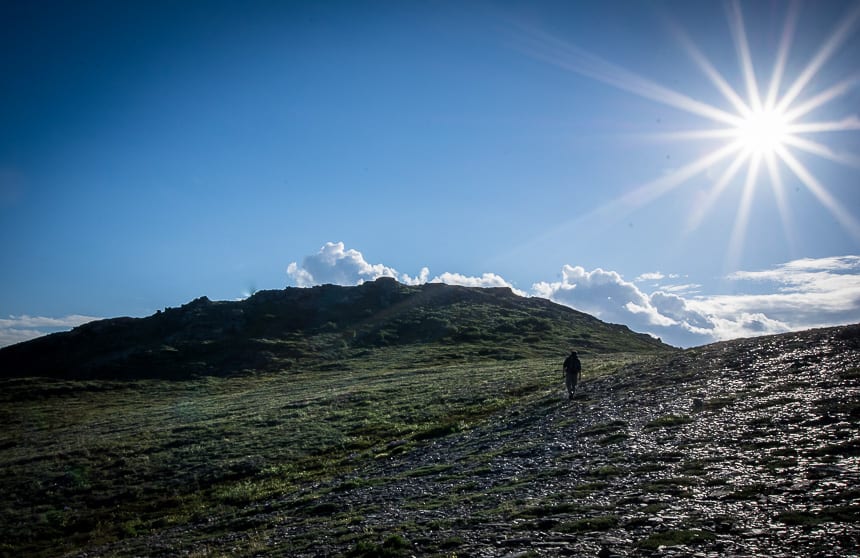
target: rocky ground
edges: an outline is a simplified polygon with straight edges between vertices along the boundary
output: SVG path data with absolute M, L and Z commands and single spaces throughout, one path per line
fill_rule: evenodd
M 621 373 L 585 381 L 574 401 L 565 400 L 560 392 L 547 395 L 535 406 L 511 409 L 479 426 L 433 438 L 411 450 L 398 453 L 399 441 L 393 439 L 386 452 L 325 484 L 311 483 L 278 500 L 252 505 L 228 524 L 216 519 L 129 540 L 87 555 L 144 555 L 427 556 L 822 556 L 860 556 L 860 326 L 716 344 L 625 368 Z

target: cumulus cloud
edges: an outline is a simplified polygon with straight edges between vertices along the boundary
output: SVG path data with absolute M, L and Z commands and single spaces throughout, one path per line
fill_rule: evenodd
M 659 314 L 670 319 L 675 324 L 687 324 L 690 329 L 700 330 L 704 330 L 708 328 L 710 323 L 708 317 L 700 312 L 690 307 L 686 299 L 676 294 L 660 291 L 656 291 L 650 295 L 650 302 Z
M 418 285 L 430 282 L 473 287 L 508 287 L 524 297 L 525 292 L 515 289 L 513 285 L 497 274 L 484 272 L 481 276 L 468 276 L 457 273 L 445 272 L 430 279 L 430 269 L 424 266 L 417 276 L 413 277 L 382 264 L 369 264 L 360 251 L 352 249 L 347 250 L 343 242 L 328 242 L 316 254 L 304 257 L 300 267 L 295 261 L 288 265 L 287 274 L 298 287 L 306 287 L 328 283 L 342 285 L 356 285 L 382 277 L 392 277 L 407 285 Z
M 515 288 L 513 285 L 497 274 L 491 273 L 483 273 L 480 277 L 472 276 L 467 276 L 456 273 L 445 272 L 429 281 L 435 283 L 441 283 L 471 287 L 480 287 L 484 288 L 493 287 L 508 287 L 521 296 L 528 296 L 525 292 Z
M 636 331 L 650 332 L 653 330 L 677 325 L 677 321 L 670 316 L 660 312 L 659 308 L 653 303 L 650 296 L 640 290 L 634 283 L 624 280 L 620 274 L 614 271 L 608 271 L 598 268 L 589 272 L 580 266 L 565 265 L 562 270 L 562 280 L 555 282 L 541 282 L 533 284 L 533 293 L 537 296 L 543 297 L 593 315 L 604 321 L 623 324 Z
M 410 285 L 419 285 L 424 284 L 428 282 L 429 274 L 429 268 L 423 267 L 419 273 L 419 275 L 413 278 L 406 274 L 402 274 L 399 280 L 405 284 Z
M 591 314 L 604 321 L 626 325 L 635 331 L 648 333 L 676 346 L 692 346 L 729 338 L 788 330 L 786 325 L 751 313 L 735 314 L 709 312 L 676 293 L 659 290 L 649 293 L 644 292 L 632 282 L 625 281 L 617 272 L 598 269 L 589 272 L 581 267 L 565 266 L 562 271 L 562 281 L 550 283 L 544 282 L 533 285 L 534 294 Z
M 589 271 L 580 266 L 564 265 L 560 281 L 534 283 L 530 292 L 519 290 L 498 274 L 488 272 L 476 277 L 447 271 L 431 278 L 430 269 L 424 266 L 414 278 L 385 265 L 368 263 L 359 251 L 345 248 L 342 242 L 323 245 L 318 253 L 304 258 L 301 266 L 293 261 L 286 271 L 296 285 L 305 287 L 325 283 L 353 285 L 385 276 L 410 285 L 434 282 L 473 287 L 508 287 L 521 296 L 540 296 L 593 315 L 604 321 L 626 325 L 635 331 L 652 334 L 673 345 L 687 347 L 721 340 L 832 325 L 860 322 L 860 256 L 848 256 L 794 260 L 769 269 L 735 272 L 728 277 L 737 287 L 735 294 L 702 294 L 702 284 L 660 284 L 664 280 L 677 281 L 682 275 L 648 271 L 627 282 L 619 272 L 597 268 Z M 643 282 L 652 282 L 648 291 L 644 290 Z
M 592 314 L 606 321 L 628 325 L 632 330 L 650 333 L 674 345 L 689 346 L 720 340 L 798 330 L 824 326 L 860 322 L 860 256 L 844 256 L 827 258 L 794 260 L 765 270 L 735 272 L 729 276 L 742 291 L 743 285 L 751 285 L 760 292 L 764 286 L 765 294 L 747 294 L 715 295 L 691 294 L 702 286 L 694 284 L 661 287 L 650 293 L 644 292 L 632 282 L 625 281 L 618 273 L 596 269 L 590 272 L 580 267 L 564 266 L 561 281 L 552 283 L 536 283 L 533 288 L 535 294 Z M 656 275 L 644 274 L 636 278 L 655 279 Z
M 616 321 L 631 314 L 645 314 L 649 305 L 647 298 L 633 283 L 625 281 L 617 272 L 604 270 L 599 268 L 589 272 L 580 266 L 565 265 L 562 269 L 562 280 L 557 282 L 538 282 L 533 285 L 533 291 L 535 295 L 562 303 L 598 317 L 606 321 Z
M 39 316 L 19 315 L 6 318 L 0 318 L 0 347 L 6 346 L 25 341 L 50 333 L 69 329 L 100 318 L 81 315 L 71 315 L 59 318 Z
M 346 250 L 343 242 L 327 242 L 316 254 L 305 256 L 300 267 L 296 262 L 290 263 L 287 269 L 287 273 L 293 280 L 297 286 L 304 287 L 320 284 L 356 285 L 382 277 L 400 278 L 397 271 L 382 264 L 371 264 L 366 261 L 361 253 L 353 249 Z

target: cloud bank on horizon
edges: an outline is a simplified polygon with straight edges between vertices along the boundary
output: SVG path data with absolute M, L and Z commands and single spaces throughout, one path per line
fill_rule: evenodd
M 0 318 L 0 347 L 6 346 L 25 341 L 54 332 L 66 330 L 100 318 L 81 315 L 71 315 L 58 318 L 52 317 L 21 315 L 17 316 L 12 315 L 7 318 Z
M 471 277 L 456 273 L 446 272 L 429 280 L 429 268 L 423 267 L 415 278 L 382 264 L 371 264 L 366 261 L 362 253 L 354 249 L 346 249 L 344 242 L 328 242 L 315 254 L 305 256 L 300 267 L 295 261 L 287 266 L 287 274 L 294 282 L 296 286 L 307 287 L 323 284 L 356 285 L 382 277 L 392 277 L 407 285 L 418 285 L 430 282 L 473 287 L 509 287 L 522 296 L 526 296 L 525 292 L 519 290 L 495 273 L 485 273 L 478 277 Z
M 654 271 L 644 272 L 629 282 L 619 272 L 597 268 L 590 271 L 581 266 L 563 265 L 560 280 L 534 282 L 529 290 L 523 290 L 494 272 L 473 276 L 448 271 L 431 277 L 430 268 L 424 267 L 413 277 L 388 265 L 368 262 L 360 251 L 346 248 L 344 242 L 328 242 L 316 252 L 288 265 L 287 274 L 294 286 L 307 287 L 323 284 L 356 285 L 382 277 L 391 277 L 407 285 L 418 285 L 430 282 L 473 287 L 507 287 L 520 296 L 542 297 L 592 315 L 606 322 L 623 324 L 635 331 L 651 334 L 674 346 L 689 347 L 730 339 L 860 322 L 860 255 L 797 259 L 765 270 L 733 272 L 724 278 L 734 289 L 732 294 L 704 294 L 698 284 L 685 282 L 686 277 Z M 53 332 L 65 330 L 99 318 L 81 315 L 54 317 L 19 315 L 0 319 L 0 347 L 28 340 Z
M 414 278 L 387 265 L 368 263 L 360 251 L 346 248 L 343 242 L 328 242 L 316 253 L 305 257 L 300 266 L 296 261 L 289 264 L 287 274 L 296 286 L 305 287 L 322 284 L 356 285 L 382 277 L 392 277 L 405 284 L 412 285 L 434 282 L 473 287 L 508 287 L 521 296 L 539 296 L 593 315 L 604 321 L 626 325 L 635 331 L 651 334 L 672 345 L 686 347 L 722 340 L 860 322 L 860 256 L 851 255 L 814 259 L 808 258 L 791 261 L 767 270 L 734 272 L 726 277 L 735 289 L 735 294 L 701 294 L 697 284 L 679 282 L 682 277 L 657 271 L 644 272 L 632 281 L 625 280 L 619 273 L 598 268 L 589 271 L 580 266 L 564 265 L 561 271 L 561 281 L 536 281 L 528 292 L 520 289 L 493 272 L 471 277 L 449 271 L 430 278 L 430 270 L 425 266 Z

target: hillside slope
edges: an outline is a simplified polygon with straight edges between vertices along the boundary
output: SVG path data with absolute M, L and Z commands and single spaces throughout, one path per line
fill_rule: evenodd
M 384 278 L 355 287 L 325 286 L 259 292 L 246 300 L 214 302 L 204 297 L 146 318 L 117 318 L 88 323 L 68 332 L 54 334 L 0 350 L 0 377 L 40 376 L 64 378 L 184 378 L 203 375 L 228 375 L 240 372 L 342 366 L 344 360 L 366 357 L 372 351 L 393 347 L 413 346 L 427 352 L 426 358 L 411 352 L 409 358 L 430 361 L 478 358 L 506 360 L 563 354 L 571 346 L 586 353 L 665 350 L 670 348 L 647 335 L 634 333 L 624 326 L 606 324 L 593 317 L 543 299 L 519 297 L 507 288 L 470 288 L 440 284 L 409 286 Z
M 72 381 L 29 378 L 0 380 L 0 490 L 0 556 L 393 556 L 774 556 L 856 556 L 860 536 L 860 325 L 719 343 L 681 352 L 645 355 L 586 355 L 580 394 L 572 402 L 564 398 L 557 358 L 390 368 L 380 361 L 345 371 L 247 375 L 186 381 Z

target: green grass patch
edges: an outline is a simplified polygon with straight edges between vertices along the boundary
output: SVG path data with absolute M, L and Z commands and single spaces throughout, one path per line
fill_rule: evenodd
M 837 373 L 838 377 L 844 380 L 856 380 L 860 379 L 860 367 L 847 368 L 849 369 L 838 370 Z
M 654 504 L 649 504 L 641 508 L 639 511 L 645 514 L 650 515 L 654 515 L 661 511 L 662 511 L 668 508 L 668 505 L 664 503 L 652 503 Z
M 599 444 L 604 446 L 621 442 L 631 437 L 628 434 L 619 432 L 617 433 L 611 434 L 602 438 L 598 442 Z
M 734 404 L 737 399 L 737 397 L 733 395 L 730 396 L 718 397 L 710 399 L 704 402 L 704 410 L 718 410 L 731 405 Z
M 848 441 L 830 444 L 806 452 L 807 455 L 815 457 L 827 457 L 836 456 L 855 457 L 860 456 L 860 441 L 856 440 L 848 440 Z
M 597 478 L 604 479 L 611 478 L 617 476 L 623 472 L 620 468 L 614 465 L 605 465 L 588 471 L 587 476 L 591 478 Z
M 686 415 L 678 415 L 670 414 L 650 421 L 645 424 L 645 429 L 669 428 L 679 426 L 690 423 L 694 420 Z
M 331 492 L 346 492 L 375 485 L 382 481 L 366 479 L 349 479 L 333 487 Z
M 250 509 L 270 509 L 272 513 L 293 513 L 309 522 L 349 520 L 331 503 L 318 499 L 321 486 L 336 494 L 359 489 L 381 480 L 365 481 L 351 474 L 363 467 L 495 420 L 501 414 L 528 417 L 558 409 L 549 394 L 561 390 L 560 377 L 546 374 L 560 365 L 559 359 L 539 358 L 513 361 L 446 359 L 452 348 L 431 346 L 419 348 L 387 347 L 374 349 L 333 369 L 302 369 L 299 365 L 277 372 L 186 380 L 73 381 L 40 379 L 0 380 L 0 417 L 5 427 L 0 433 L 0 491 L 8 505 L 0 506 L 0 540 L 6 555 L 41 557 L 80 553 L 90 548 L 178 526 L 204 523 L 214 517 L 226 529 L 242 530 L 238 519 Z M 651 357 L 622 354 L 583 358 L 586 382 L 593 371 L 607 376 L 624 364 Z M 428 476 L 449 473 L 449 463 L 412 470 L 402 475 Z M 487 494 L 505 494 L 522 486 L 516 482 L 488 489 Z M 595 484 L 577 487 L 577 495 L 600 487 Z M 435 504 L 441 507 L 451 506 L 449 496 Z M 470 475 L 471 481 L 482 476 L 478 467 Z M 469 498 L 468 487 L 455 497 Z M 309 529 L 306 545 L 314 543 Z M 298 502 L 298 494 L 313 494 Z M 459 351 L 475 349 L 460 344 Z
M 346 556 L 352 558 L 395 558 L 409 555 L 408 551 L 411 546 L 409 542 L 402 535 L 394 534 L 389 536 L 381 543 L 376 543 L 365 541 L 361 541 L 346 553 Z
M 813 526 L 828 522 L 839 523 L 857 523 L 860 519 L 860 505 L 830 506 L 816 511 L 790 511 L 779 514 L 776 518 L 781 522 L 788 525 L 803 526 Z
M 687 546 L 701 544 L 715 540 L 715 535 L 709 531 L 680 529 L 678 530 L 670 530 L 654 533 L 637 543 L 637 547 L 650 550 L 657 550 L 663 546 Z
M 737 488 L 732 492 L 724 497 L 727 500 L 754 500 L 766 495 L 773 494 L 778 490 L 774 487 L 766 484 L 757 483 Z
M 710 463 L 708 461 L 698 459 L 690 460 L 682 462 L 678 470 L 685 475 L 700 476 L 706 474 L 707 467 Z
M 609 422 L 593 425 L 582 430 L 578 434 L 579 436 L 584 437 L 610 434 L 628 426 L 628 422 L 621 420 L 614 420 Z
M 461 424 L 457 422 L 446 422 L 446 423 L 428 428 L 413 435 L 413 439 L 416 441 L 421 441 L 444 437 L 461 431 L 463 429 Z
M 565 522 L 558 526 L 559 531 L 567 533 L 579 533 L 603 531 L 609 530 L 618 526 L 619 522 L 618 518 L 613 515 L 600 516 L 583 518 L 568 522 Z

